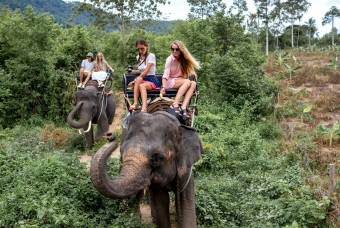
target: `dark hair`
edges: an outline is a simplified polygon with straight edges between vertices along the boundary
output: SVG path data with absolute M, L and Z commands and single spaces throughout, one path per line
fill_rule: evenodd
M 147 42 L 145 41 L 147 40 L 142 39 L 138 39 L 136 42 L 136 46 L 141 45 L 148 46 Z
M 136 43 L 136 47 L 139 45 L 143 45 L 148 47 L 148 45 L 146 41 L 147 40 L 145 40 L 141 38 L 137 40 Z M 145 59 L 146 59 L 148 55 L 148 51 L 146 51 L 146 55 Z M 139 53 L 139 55 L 138 64 L 140 61 L 140 57 L 141 57 Z M 145 64 L 146 66 L 146 61 Z

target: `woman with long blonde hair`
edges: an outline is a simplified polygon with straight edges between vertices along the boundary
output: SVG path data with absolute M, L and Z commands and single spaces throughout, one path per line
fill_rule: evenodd
M 96 58 L 95 70 L 96 72 L 100 72 L 101 71 L 106 73 L 106 66 L 110 69 L 113 74 L 114 70 L 112 68 L 105 59 L 102 53 L 100 52 L 98 52 Z M 98 81 L 98 85 L 99 87 L 103 87 L 105 85 L 103 85 L 101 80 L 96 80 Z
M 187 112 L 187 106 L 195 89 L 196 85 L 196 81 L 190 81 L 189 78 L 191 76 L 197 78 L 194 68 L 199 69 L 200 67 L 198 63 L 195 59 L 190 53 L 182 42 L 176 39 L 171 45 L 171 54 L 166 61 L 164 73 L 162 79 L 162 88 L 160 93 L 164 95 L 166 93 L 165 89 L 170 89 L 174 88 L 178 90 L 177 94 L 173 103 L 168 109 L 167 111 L 172 114 L 179 118 L 181 117 L 185 121 L 189 119 Z M 179 103 L 182 96 L 184 96 L 184 99 L 179 110 Z

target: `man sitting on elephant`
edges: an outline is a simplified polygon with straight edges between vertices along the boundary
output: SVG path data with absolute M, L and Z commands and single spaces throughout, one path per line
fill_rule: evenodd
M 86 56 L 88 58 L 82 61 L 79 77 L 80 75 L 80 84 L 79 82 L 78 88 L 80 88 L 84 89 L 86 85 L 86 84 L 91 76 L 93 69 L 94 71 L 95 63 L 96 63 L 94 60 L 93 53 L 89 52 Z M 85 80 L 84 84 L 82 83 L 84 74 L 86 76 L 87 76 L 86 80 Z

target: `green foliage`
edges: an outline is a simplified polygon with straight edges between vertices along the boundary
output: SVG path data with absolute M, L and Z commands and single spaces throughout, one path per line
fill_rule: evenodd
M 329 145 L 331 149 L 332 145 L 332 142 L 334 137 L 338 135 L 339 137 L 340 135 L 340 128 L 339 123 L 338 121 L 334 123 L 333 127 L 329 128 L 321 124 L 318 127 L 318 132 L 317 134 L 318 136 L 327 135 L 329 136 L 329 141 L 330 141 Z
M 279 65 L 277 66 L 282 66 L 282 65 L 289 60 L 286 58 L 285 57 L 289 54 L 288 52 L 282 53 L 281 51 L 277 50 L 274 52 L 276 61 L 275 61 L 272 63 Z
M 336 71 L 338 68 L 339 66 L 340 68 L 340 63 L 338 63 L 338 56 L 336 56 L 332 58 L 332 64 L 331 65 L 327 65 L 327 66 L 332 68 L 332 69 Z
M 284 62 L 284 67 L 286 68 L 288 72 L 285 73 L 289 74 L 289 79 L 291 82 L 292 76 L 294 76 L 296 72 L 296 70 L 303 68 L 301 67 L 303 66 L 299 66 L 295 68 L 293 68 L 287 64 L 285 63 Z
M 1 137 L 0 162 L 0 227 L 38 226 L 36 227 L 47 226 L 92 227 L 97 226 L 104 227 L 125 225 L 131 227 L 143 227 L 140 223 L 140 219 L 134 214 L 135 206 L 135 200 L 133 197 L 127 200 L 107 200 L 96 191 L 91 182 L 89 172 L 83 164 L 80 164 L 76 154 L 65 154 L 65 150 L 57 150 L 53 149 L 53 145 L 48 143 L 45 144 L 36 129 L 30 131 L 32 132 L 23 131 L 24 128 L 14 128 L 16 129 L 4 131 L 5 138 Z M 116 176 L 119 171 L 120 164 L 115 159 L 109 162 L 111 175 Z M 6 141 L 9 137 L 11 135 L 11 142 Z

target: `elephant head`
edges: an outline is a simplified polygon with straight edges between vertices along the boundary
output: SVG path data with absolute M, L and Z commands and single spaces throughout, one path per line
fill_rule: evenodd
M 111 123 L 112 123 L 115 111 L 115 102 L 114 95 L 106 96 L 102 97 L 102 95 L 99 91 L 95 86 L 88 86 L 83 90 L 78 90 L 76 94 L 76 105 L 72 111 L 68 114 L 67 122 L 73 127 L 77 129 L 83 128 L 85 131 L 85 135 L 87 143 L 89 149 L 92 149 L 93 143 L 95 141 L 100 141 L 103 136 L 108 130 Z M 93 138 L 93 130 L 91 126 L 91 123 L 98 124 L 98 130 L 96 134 L 95 138 Z M 79 120 L 74 122 L 74 115 L 79 112 Z
M 192 172 L 192 166 L 200 157 L 203 152 L 200 140 L 196 131 L 192 128 L 180 124 L 178 120 L 173 116 L 165 112 L 156 112 L 152 114 L 146 113 L 140 113 L 133 115 L 130 121 L 124 141 L 121 147 L 122 163 L 122 168 L 118 177 L 112 180 L 109 177 L 106 170 L 106 160 L 117 145 L 116 141 L 109 142 L 100 149 L 93 158 L 91 165 L 91 178 L 94 185 L 99 192 L 105 196 L 111 198 L 124 198 L 137 193 L 143 189 L 148 189 L 150 194 L 152 214 L 155 219 L 157 225 L 161 227 L 170 227 L 169 210 L 169 199 L 168 192 L 173 191 L 176 195 L 176 204 L 179 222 L 182 227 L 192 227 L 196 226 L 196 219 L 194 199 L 194 182 Z

